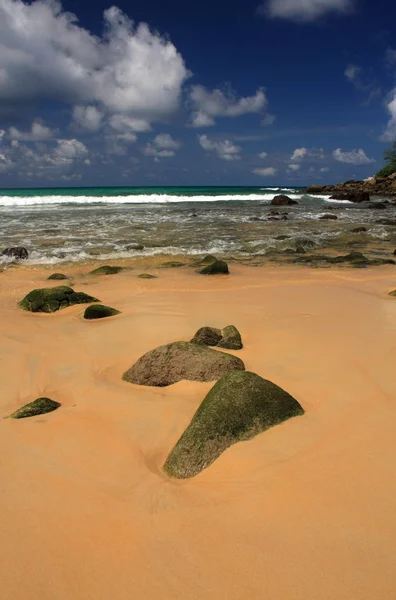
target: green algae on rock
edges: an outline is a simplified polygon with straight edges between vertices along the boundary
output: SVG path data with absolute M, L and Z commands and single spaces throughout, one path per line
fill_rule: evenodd
M 61 273 L 52 273 L 48 278 L 48 280 L 65 280 L 70 279 L 69 277 Z
M 33 312 L 38 312 L 53 313 L 60 309 L 77 304 L 88 304 L 94 302 L 99 302 L 99 300 L 82 292 L 76 292 L 71 288 L 67 286 L 58 286 L 51 288 L 42 288 L 36 289 L 27 294 L 19 303 L 20 308 Z
M 111 275 L 116 274 L 123 270 L 123 267 L 119 266 L 113 266 L 105 265 L 100 267 L 99 267 L 90 272 L 89 274 L 94 275 Z
M 145 279 L 150 279 L 157 278 L 157 276 L 146 273 L 145 273 L 138 275 L 138 278 Z
M 40 397 L 34 401 L 22 407 L 10 415 L 10 418 L 18 419 L 31 417 L 51 412 L 55 410 L 61 406 L 61 404 L 48 398 L 44 397 Z
M 221 329 L 206 326 L 199 329 L 191 340 L 192 343 L 228 349 L 238 350 L 243 348 L 241 336 L 239 332 L 235 326 L 231 325 Z
M 168 261 L 166 262 L 159 265 L 158 264 L 159 268 L 175 268 L 187 266 L 183 263 L 178 261 Z
M 182 380 L 201 381 L 201 382 L 216 381 L 226 373 L 235 370 L 244 370 L 245 366 L 241 359 L 232 355 L 190 342 L 175 342 L 154 349 L 142 356 L 129 370 L 124 373 L 123 378 L 126 382 L 149 386 L 165 387 Z
M 304 414 L 304 409 L 291 395 L 273 383 L 251 372 L 234 371 L 224 375 L 211 389 L 197 410 L 190 423 L 169 455 L 163 467 L 165 473 L 170 477 L 183 479 L 195 476 L 210 465 L 229 447 L 237 442 L 249 440 L 268 429 L 293 417 Z
M 84 318 L 89 320 L 96 319 L 100 319 L 113 316 L 121 313 L 118 310 L 108 306 L 100 304 L 94 304 L 88 307 L 87 307 L 84 313 Z
M 204 326 L 199 329 L 191 340 L 191 343 L 199 344 L 207 346 L 217 346 L 222 338 L 221 330 L 208 326 Z

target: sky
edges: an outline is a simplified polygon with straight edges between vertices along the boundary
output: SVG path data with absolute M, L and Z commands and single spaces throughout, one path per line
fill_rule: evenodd
M 112 6 L 111 0 L 36 0 L 31 2 L 0 0 L 0 187 L 226 185 L 258 186 L 322 184 L 369 177 L 383 166 L 383 152 L 396 138 L 396 3 L 391 0 L 261 0 L 203 0 L 195 3 L 184 0 L 121 0 Z

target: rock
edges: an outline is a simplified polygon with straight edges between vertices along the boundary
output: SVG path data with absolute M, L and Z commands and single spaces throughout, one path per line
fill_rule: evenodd
M 322 186 L 315 184 L 311 184 L 313 185 L 307 186 L 309 187 L 302 191 L 303 194 L 318 194 L 322 192 L 324 186 Z
M 276 240 L 283 241 L 290 238 L 290 235 L 279 235 L 274 238 Z
M 66 280 L 70 278 L 61 273 L 52 273 L 48 278 L 48 280 Z
M 171 268 L 184 267 L 185 265 L 186 264 L 178 261 L 170 261 L 163 263 L 158 267 L 162 268 Z
M 221 274 L 229 274 L 228 266 L 226 262 L 216 259 L 212 262 L 210 262 L 201 268 L 197 270 L 197 273 L 206 275 Z
M 396 221 L 395 219 L 383 218 L 385 219 L 380 219 L 374 222 L 377 224 L 386 225 L 396 226 Z
M 199 329 L 191 340 L 191 343 L 199 344 L 209 346 L 217 346 L 222 339 L 222 334 L 220 329 L 213 328 L 213 327 L 206 326 Z
M 144 273 L 139 275 L 138 274 L 138 278 L 146 279 L 150 279 L 157 278 L 156 276 L 150 274 Z
M 237 350 L 244 348 L 243 347 L 241 336 L 239 332 L 235 326 L 231 325 L 221 330 L 222 340 L 216 345 L 221 348 Z
M 370 197 L 369 193 L 364 191 L 359 191 L 361 192 L 336 193 L 330 197 L 330 200 L 340 200 L 347 201 L 355 203 L 368 202 L 370 201 Z
M 388 179 L 392 181 L 395 180 L 396 180 L 396 172 L 392 173 L 392 174 L 388 176 Z
M 271 202 L 271 205 L 279 206 L 288 205 L 294 205 L 298 204 L 298 202 L 285 195 L 280 195 L 274 196 L 274 197 Z
M 103 305 L 99 304 L 95 304 L 86 308 L 84 314 L 84 318 L 89 320 L 96 319 L 100 319 L 113 316 L 121 313 L 117 310 L 108 306 Z
M 389 203 L 387 202 L 371 202 L 368 208 L 375 209 L 385 209 L 389 207 Z
M 358 233 L 367 232 L 367 229 L 364 227 L 357 227 L 350 230 L 353 233 Z
M 104 265 L 90 272 L 91 275 L 111 275 L 116 274 L 123 270 L 123 267 L 119 266 L 114 266 Z
M 396 290 L 394 290 L 388 293 L 390 294 L 387 295 L 394 296 L 392 297 L 396 296 Z
M 388 264 L 396 264 L 394 260 L 390 259 L 369 259 L 361 253 L 355 251 L 345 255 L 340 256 L 314 255 L 300 257 L 293 260 L 293 263 L 310 263 L 314 266 L 318 266 L 318 263 L 337 264 L 350 264 L 351 267 L 356 268 L 364 268 L 367 266 L 376 266 Z
M 227 372 L 235 370 L 245 370 L 244 363 L 237 357 L 201 345 L 188 342 L 175 342 L 157 348 L 145 354 L 122 376 L 125 381 L 141 385 L 164 387 L 182 380 L 201 381 L 213 381 L 218 379 Z
M 207 255 L 198 263 L 201 265 L 205 265 L 210 264 L 217 261 L 218 260 L 215 256 L 211 255 Z
M 144 245 L 143 244 L 133 243 L 132 244 L 128 244 L 126 247 L 126 250 L 133 250 L 140 251 L 144 249 Z
M 393 253 L 393 255 L 396 255 L 396 248 Z
M 213 386 L 194 415 L 191 422 L 169 455 L 163 467 L 165 473 L 170 477 L 182 479 L 193 477 L 209 466 L 229 447 L 237 442 L 250 440 L 260 433 L 289 419 L 304 414 L 304 409 L 291 395 L 273 383 L 252 372 L 234 371 L 225 375 Z
M 19 304 L 22 309 L 33 312 L 40 312 L 51 313 L 63 308 L 77 304 L 85 304 L 93 302 L 99 302 L 99 300 L 82 292 L 75 292 L 72 288 L 65 286 L 58 286 L 51 288 L 44 288 L 36 289 L 27 294 Z
M 326 214 L 319 217 L 320 220 L 336 220 L 339 218 L 335 215 L 330 214 Z
M 53 411 L 61 406 L 61 404 L 48 398 L 42 397 L 22 407 L 9 416 L 12 418 L 17 419 L 26 418 L 48 413 Z
M 18 260 L 28 259 L 29 254 L 27 249 L 23 247 L 7 247 L 1 254 L 9 257 L 13 257 Z

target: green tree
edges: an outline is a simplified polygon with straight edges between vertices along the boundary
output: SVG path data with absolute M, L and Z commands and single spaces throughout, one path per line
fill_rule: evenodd
M 396 141 L 394 141 L 391 148 L 384 151 L 384 159 L 387 164 L 383 169 L 376 173 L 376 177 L 385 177 L 390 175 L 396 172 Z

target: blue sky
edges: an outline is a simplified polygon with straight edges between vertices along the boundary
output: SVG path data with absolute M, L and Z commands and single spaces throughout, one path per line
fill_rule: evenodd
M 256 185 L 325 183 L 370 176 L 383 165 L 382 152 L 396 137 L 396 4 L 388 0 L 267 0 L 203 0 L 194 4 L 179 0 L 139 0 L 114 4 L 100 0 L 36 1 L 0 0 L 0 187 L 78 185 Z

